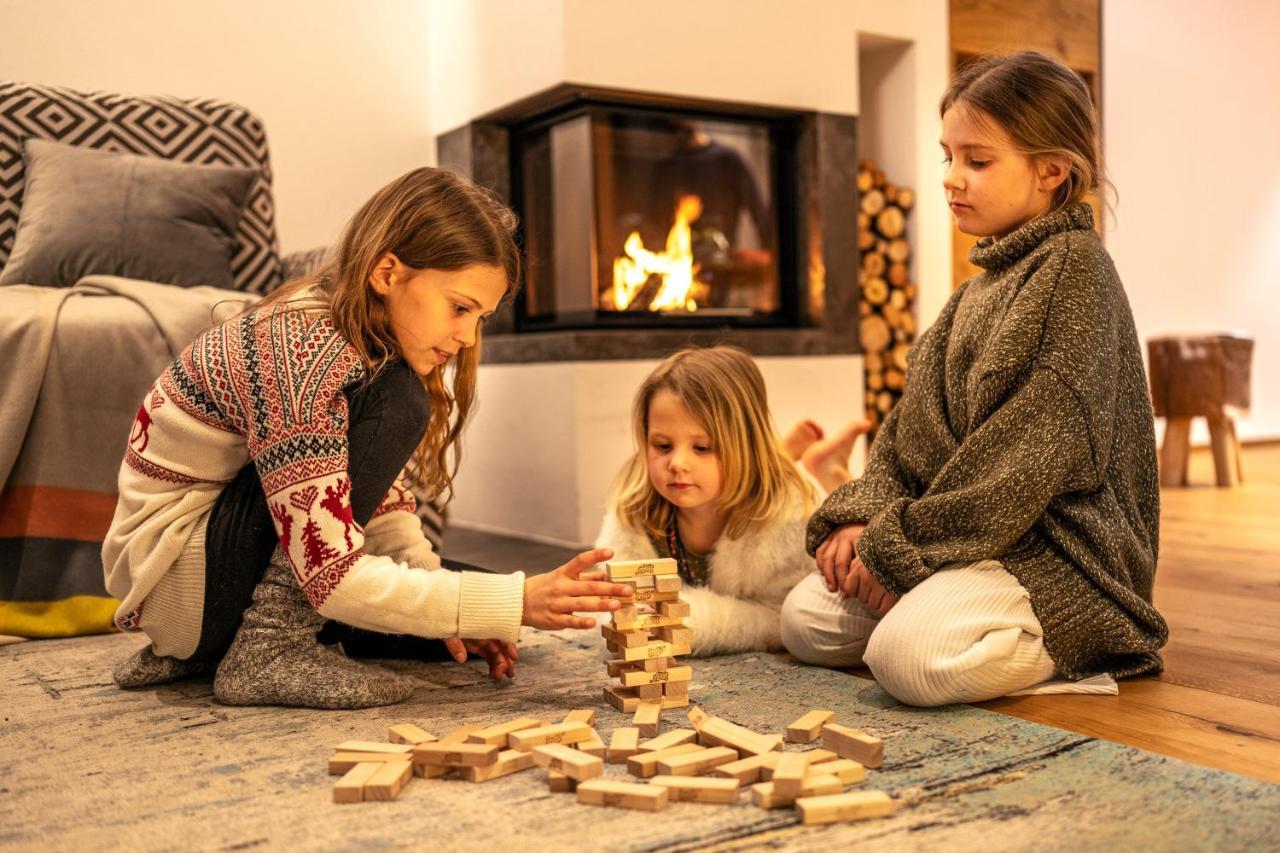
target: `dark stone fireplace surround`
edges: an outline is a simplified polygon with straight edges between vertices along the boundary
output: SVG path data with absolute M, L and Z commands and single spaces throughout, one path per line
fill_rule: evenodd
M 732 343 L 758 356 L 836 355 L 861 353 L 858 338 L 858 253 L 856 244 L 857 170 L 856 118 L 851 116 L 667 96 L 565 83 L 494 111 L 437 138 L 438 164 L 485 186 L 506 200 L 512 200 L 510 136 L 512 126 L 575 103 L 652 107 L 726 117 L 755 116 L 792 122 L 796 133 L 796 199 L 779 201 L 795 204 L 795 262 L 791 270 L 781 270 L 784 288 L 800 282 L 799 325 L 789 327 L 749 328 L 624 328 L 548 331 L 517 331 L 513 309 L 509 303 L 502 306 L 486 327 L 483 361 L 488 364 L 659 358 L 684 347 Z

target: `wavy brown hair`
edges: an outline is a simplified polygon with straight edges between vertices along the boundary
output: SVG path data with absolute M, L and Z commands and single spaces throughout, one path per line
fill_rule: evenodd
M 647 459 L 649 406 L 654 395 L 662 389 L 671 390 L 708 435 L 721 464 L 722 484 L 718 502 L 727 519 L 724 535 L 737 540 L 754 525 L 772 523 L 796 505 L 811 508 L 815 493 L 784 450 L 769 413 L 765 383 L 757 365 L 748 353 L 735 346 L 685 349 L 664 359 L 638 389 L 633 404 L 633 428 L 636 451 L 620 472 L 614 485 L 612 499 L 620 520 L 633 529 L 657 536 L 664 535 L 674 512 L 671 504 L 654 489 L 648 474 Z
M 955 105 L 971 109 L 979 122 L 995 122 L 1009 135 L 1015 147 L 1028 156 L 1055 155 L 1068 160 L 1069 175 L 1054 191 L 1051 212 L 1084 199 L 1086 195 L 1107 185 L 1101 170 L 1098 120 L 1089 90 L 1080 75 L 1056 59 L 1034 50 L 1007 55 L 982 57 L 963 66 L 939 103 L 940 117 Z
M 374 265 L 389 252 L 411 269 L 456 271 L 476 264 L 503 268 L 508 284 L 504 300 L 511 298 L 519 287 L 521 263 L 515 240 L 516 216 L 497 196 L 448 171 L 424 166 L 399 177 L 375 193 L 349 221 L 337 246 L 320 269 L 284 285 L 267 297 L 258 307 L 289 301 L 301 307 L 326 309 L 338 331 L 358 352 L 367 368 L 366 382 L 387 364 L 401 358 L 386 304 L 369 285 Z M 447 386 L 444 370 L 434 370 L 421 379 L 431 401 L 428 427 L 415 452 L 410 467 L 420 486 L 433 496 L 452 495 L 453 478 L 461 458 L 461 432 L 473 408 L 482 332 L 478 329 L 474 346 L 460 350 L 453 366 L 451 386 Z

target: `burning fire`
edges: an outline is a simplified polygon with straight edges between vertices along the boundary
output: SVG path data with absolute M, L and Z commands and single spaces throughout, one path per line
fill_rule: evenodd
M 651 311 L 674 310 L 697 311 L 697 303 L 689 296 L 698 268 L 693 262 L 690 224 L 702 215 L 702 201 L 697 195 L 686 195 L 681 198 L 677 206 L 674 224 L 668 233 L 665 251 L 659 253 L 645 249 L 640 233 L 633 231 L 624 243 L 624 255 L 615 259 L 613 271 L 613 297 L 616 310 L 625 310 L 632 302 L 651 276 L 656 274 L 662 278 L 661 288 L 648 306 Z

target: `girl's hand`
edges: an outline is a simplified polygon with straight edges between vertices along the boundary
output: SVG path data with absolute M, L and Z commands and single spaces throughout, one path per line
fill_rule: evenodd
M 522 624 L 538 628 L 553 630 L 564 628 L 588 629 L 595 626 L 596 619 L 574 616 L 575 611 L 599 612 L 616 610 L 630 603 L 633 592 L 632 586 L 603 581 L 581 579 L 582 574 L 596 564 L 612 557 L 614 553 L 608 549 L 593 549 L 579 554 L 567 563 L 546 574 L 531 576 L 526 580 Z
M 468 653 L 479 655 L 488 663 L 490 676 L 496 681 L 501 681 L 503 676 L 514 678 L 515 672 L 515 662 L 518 658 L 518 651 L 515 644 L 496 640 L 463 640 L 455 637 L 444 639 L 445 644 L 457 662 L 466 663 Z
M 883 617 L 897 602 L 898 597 L 888 592 L 878 580 L 872 575 L 859 558 L 855 558 L 841 586 L 841 592 L 846 598 L 855 597 L 867 608 Z
M 863 524 L 847 524 L 834 529 L 820 545 L 815 553 L 816 563 L 825 580 L 829 592 L 835 593 L 841 586 L 849 572 L 849 567 L 856 554 L 856 545 L 867 525 Z

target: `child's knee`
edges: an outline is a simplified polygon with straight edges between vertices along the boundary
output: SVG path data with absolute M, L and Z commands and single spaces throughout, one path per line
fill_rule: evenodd
M 794 587 L 783 603 L 780 616 L 781 639 L 785 648 L 798 659 L 809 664 L 832 667 L 860 665 L 874 620 L 852 612 L 839 596 L 828 591 L 821 576 L 813 573 Z

